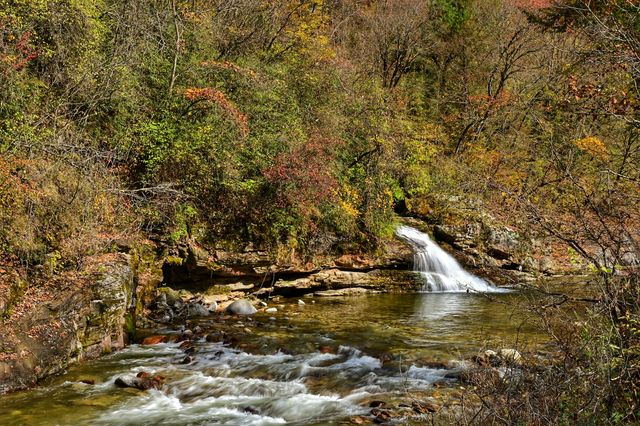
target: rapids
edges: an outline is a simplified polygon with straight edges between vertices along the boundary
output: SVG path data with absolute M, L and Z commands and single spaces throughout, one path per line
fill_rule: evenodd
M 0 397 L 0 418 L 3 425 L 314 425 L 341 424 L 358 415 L 369 415 L 369 401 L 382 400 L 394 406 L 417 399 L 428 401 L 448 392 L 455 392 L 460 383 L 445 376 L 453 371 L 446 366 L 450 360 L 468 358 L 483 348 L 521 348 L 537 340 L 537 336 L 511 302 L 516 294 L 494 294 L 491 299 L 479 294 L 439 293 L 384 294 L 331 298 L 306 298 L 306 305 L 299 305 L 295 299 L 275 302 L 278 312 L 274 314 L 259 312 L 253 318 L 221 317 L 203 318 L 187 325 L 192 328 L 201 327 L 204 331 L 196 341 L 193 362 L 183 365 L 185 354 L 177 342 L 150 346 L 136 345 L 94 361 L 72 367 L 66 374 L 49 379 L 38 388 Z M 116 388 L 115 378 L 143 371 L 164 376 L 165 384 L 158 390 L 143 391 Z M 207 342 L 203 333 L 222 330 L 237 337 L 236 343 Z M 178 333 L 170 330 L 159 330 L 165 333 Z

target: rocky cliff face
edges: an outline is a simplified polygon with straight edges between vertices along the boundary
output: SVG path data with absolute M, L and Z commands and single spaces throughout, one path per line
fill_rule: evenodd
M 17 271 L 0 270 L 0 393 L 25 388 L 33 385 L 46 376 L 63 371 L 67 366 L 79 360 L 91 358 L 124 346 L 127 339 L 125 328 L 127 315 L 134 304 L 135 285 L 130 256 L 125 254 L 108 254 L 85 259 L 84 265 L 79 271 L 63 273 L 47 279 L 27 279 Z
M 230 288 L 229 290 L 249 290 L 254 287 L 271 287 L 276 281 L 291 281 L 301 278 L 306 278 L 328 270 L 342 271 L 349 280 L 351 276 L 348 272 L 364 274 L 379 270 L 410 270 L 413 256 L 410 246 L 396 239 L 389 239 L 377 254 L 347 254 L 340 256 L 319 256 L 304 263 L 297 258 L 286 261 L 276 259 L 273 254 L 249 244 L 245 249 L 236 252 L 202 246 L 193 242 L 168 248 L 164 256 L 163 273 L 165 284 L 190 289 L 203 290 L 214 285 L 235 286 L 243 286 L 243 288 Z

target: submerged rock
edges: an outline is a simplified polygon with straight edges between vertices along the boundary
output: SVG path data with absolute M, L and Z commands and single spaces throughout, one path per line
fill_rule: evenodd
M 224 332 L 220 331 L 216 332 L 214 332 L 206 335 L 205 340 L 208 342 L 219 342 L 223 341 L 224 337 Z
M 373 292 L 372 290 L 359 287 L 352 287 L 346 288 L 341 289 L 320 291 L 314 293 L 315 296 L 324 297 L 335 297 L 344 296 L 357 295 L 369 293 Z
M 260 415 L 260 410 L 257 409 L 257 408 L 250 406 L 248 406 L 243 409 L 243 412 L 254 415 Z
M 116 378 L 114 383 L 117 387 L 126 388 L 133 388 L 141 390 L 147 390 L 152 388 L 157 389 L 161 387 L 164 382 L 164 377 L 157 375 L 153 376 L 149 373 L 142 371 L 144 372 L 140 372 L 135 376 L 129 375 L 123 376 Z
M 374 415 L 374 422 L 377 423 L 384 423 L 390 420 L 392 416 L 390 412 L 388 411 L 382 410 L 375 408 L 370 411 L 370 412 L 373 417 Z
M 256 314 L 257 310 L 251 303 L 251 302 L 245 299 L 241 299 L 235 301 L 228 306 L 225 311 L 230 314 L 239 315 L 251 315 Z
M 432 413 L 438 412 L 441 408 L 435 404 L 431 403 L 424 403 L 414 402 L 413 401 L 412 406 L 413 411 L 419 414 L 423 414 Z

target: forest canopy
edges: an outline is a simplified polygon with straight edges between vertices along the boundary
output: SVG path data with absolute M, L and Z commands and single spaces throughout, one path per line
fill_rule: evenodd
M 0 245 L 6 258 L 37 264 L 53 252 L 70 261 L 98 249 L 119 233 L 141 230 L 177 239 L 189 237 L 204 241 L 248 241 L 305 254 L 346 250 L 371 250 L 392 231 L 398 213 L 443 220 L 486 210 L 513 223 L 535 223 L 541 231 L 559 238 L 599 267 L 613 268 L 638 241 L 637 222 L 639 145 L 638 84 L 640 78 L 638 4 L 632 1 L 400 0 L 388 1 L 136 0 L 0 0 L 0 204 Z

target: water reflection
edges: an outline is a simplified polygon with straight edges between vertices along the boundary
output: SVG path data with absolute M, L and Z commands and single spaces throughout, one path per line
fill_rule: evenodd
M 472 312 L 479 303 L 479 296 L 470 294 L 452 293 L 427 293 L 417 295 L 414 306 L 414 318 L 418 320 L 434 321 L 441 320 L 450 315 Z

